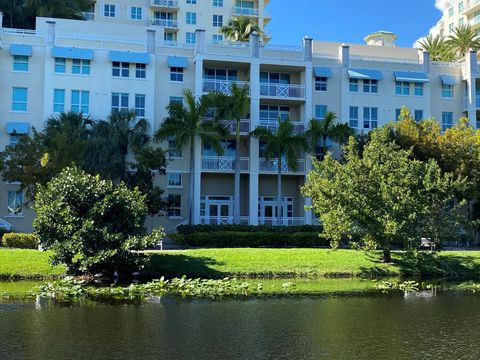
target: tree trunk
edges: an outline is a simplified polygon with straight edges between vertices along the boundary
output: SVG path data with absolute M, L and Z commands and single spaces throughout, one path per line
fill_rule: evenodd
M 384 247 L 383 252 L 383 260 L 381 260 L 385 263 L 391 263 L 391 252 L 389 247 Z
M 194 195 L 194 187 L 195 189 L 194 182 L 195 182 L 194 177 L 194 152 L 195 138 L 196 137 L 192 136 L 190 144 L 190 176 L 190 181 L 189 202 L 189 224 L 193 224 L 193 215 Z
M 282 224 L 282 162 L 281 153 L 278 158 L 277 187 L 277 226 L 281 226 Z
M 236 119 L 236 138 L 235 159 L 235 163 L 234 186 L 234 224 L 240 224 L 240 165 L 240 119 Z

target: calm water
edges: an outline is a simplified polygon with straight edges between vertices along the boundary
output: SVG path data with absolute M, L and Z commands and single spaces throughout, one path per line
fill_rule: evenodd
M 436 296 L 405 298 L 400 294 L 370 294 L 331 296 L 297 296 L 260 299 L 215 301 L 162 299 L 159 303 L 114 306 L 104 305 L 79 305 L 68 307 L 55 306 L 44 302 L 0 302 L 0 359 L 89 359 L 361 359 L 480 359 L 480 295 L 453 293 L 441 293 Z

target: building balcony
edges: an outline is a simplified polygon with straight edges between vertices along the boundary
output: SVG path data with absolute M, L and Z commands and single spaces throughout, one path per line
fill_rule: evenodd
M 82 14 L 85 20 L 89 21 L 93 21 L 95 17 L 95 13 L 93 12 L 82 12 Z
M 232 216 L 216 216 L 210 217 L 202 216 L 200 219 L 201 224 L 204 225 L 225 225 L 234 224 L 234 217 Z M 246 225 L 250 224 L 249 223 L 249 217 L 241 217 L 240 219 L 240 223 Z
M 466 15 L 473 14 L 479 10 L 480 10 L 480 0 L 469 0 L 465 5 L 463 13 L 463 15 Z
M 250 119 L 241 119 L 240 122 L 240 134 L 245 135 L 249 134 L 251 130 L 251 123 Z M 220 122 L 224 124 L 230 132 L 232 134 L 236 134 L 236 127 L 237 125 L 236 120 L 220 120 Z M 209 117 L 205 117 L 204 122 L 213 120 L 213 118 Z
M 277 120 L 265 119 L 260 119 L 260 123 L 259 125 L 260 127 L 264 127 L 271 131 L 271 132 L 275 132 L 278 128 L 278 122 Z M 302 134 L 304 133 L 306 128 L 306 124 L 302 122 L 298 121 L 291 121 L 294 126 L 294 133 L 298 135 L 298 134 Z
M 289 99 L 300 100 L 305 99 L 305 86 L 303 85 L 288 84 L 266 83 L 260 83 L 260 96 L 267 97 L 279 99 Z
M 278 218 L 274 217 L 259 217 L 259 225 L 276 226 L 299 226 L 307 224 L 304 217 L 282 217 L 279 222 Z
M 249 83 L 244 81 L 230 80 L 203 79 L 203 92 L 206 93 L 214 92 L 218 92 L 222 93 L 226 95 L 231 95 L 232 91 L 232 85 L 235 84 L 239 87 L 249 86 Z
M 178 20 L 166 19 L 152 19 L 150 22 L 152 26 L 157 26 L 173 30 L 177 30 L 178 28 Z
M 276 174 L 278 173 L 278 159 L 272 159 L 268 160 L 264 158 L 260 158 L 259 170 L 261 173 Z M 293 169 L 288 166 L 285 160 L 282 160 L 281 165 L 281 170 L 282 174 L 305 174 L 305 160 L 299 159 L 297 162 L 297 168 Z
M 179 7 L 179 2 L 176 0 L 151 0 L 151 2 L 150 6 L 156 9 L 167 9 L 165 10 L 178 9 Z
M 206 172 L 225 173 L 232 173 L 236 170 L 235 162 L 235 158 L 226 156 L 202 156 L 202 171 Z M 240 171 L 243 172 L 248 173 L 250 168 L 249 163 L 249 158 L 241 157 L 239 165 L 240 167 Z
M 237 6 L 236 5 L 233 9 L 233 16 L 239 16 L 258 17 L 259 15 L 259 9 L 257 8 L 248 8 Z

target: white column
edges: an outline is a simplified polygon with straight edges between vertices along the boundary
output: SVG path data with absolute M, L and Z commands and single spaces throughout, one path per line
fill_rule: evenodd
M 258 138 L 252 137 L 250 139 L 250 149 L 249 153 L 250 159 L 249 190 L 249 225 L 258 225 L 258 208 L 259 186 L 259 142 Z M 250 66 L 250 112 L 251 130 L 254 130 L 260 123 L 260 63 L 258 59 L 254 58 Z
M 478 64 L 477 53 L 474 51 L 469 51 L 466 55 L 465 64 L 466 68 L 466 72 L 465 76 L 467 83 L 467 92 L 466 96 L 467 102 L 466 107 L 467 113 L 470 123 L 474 126 L 476 126 L 476 108 L 477 110 L 476 101 L 476 79 L 478 75 Z
M 194 153 L 194 175 L 193 179 L 194 183 L 194 190 L 193 213 L 193 224 L 200 224 L 200 212 L 201 184 L 202 172 L 201 165 L 202 167 L 201 149 L 202 145 L 201 143 L 201 139 L 197 137 L 195 140 Z M 196 99 L 200 99 L 203 94 L 203 56 L 197 55 L 195 58 L 195 89 L 194 94 Z
M 308 124 L 308 123 L 313 116 L 313 68 L 312 63 L 308 63 L 305 70 L 305 85 L 306 97 L 304 113 L 305 117 L 304 121 Z M 312 170 L 311 154 L 307 153 L 305 159 L 305 183 L 306 181 L 306 175 Z M 312 224 L 312 210 L 305 210 L 304 217 L 305 215 L 305 224 L 310 225 Z M 312 203 L 311 198 L 304 198 L 304 206 L 307 207 L 311 206 Z

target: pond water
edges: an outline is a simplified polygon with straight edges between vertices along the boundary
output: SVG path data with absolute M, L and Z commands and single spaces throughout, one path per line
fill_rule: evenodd
M 384 295 L 380 292 L 360 291 L 334 293 L 328 291 L 308 295 L 292 294 L 285 296 L 228 300 L 184 300 L 168 298 L 139 305 L 117 305 L 85 304 L 66 306 L 55 305 L 45 300 L 0 300 L 0 359 L 89 359 L 353 359 L 479 359 L 480 349 L 478 335 L 480 328 L 480 295 L 466 292 L 439 291 L 435 294 L 427 292 L 405 297 L 400 291 Z M 348 289 L 353 288 L 354 281 L 349 281 Z

